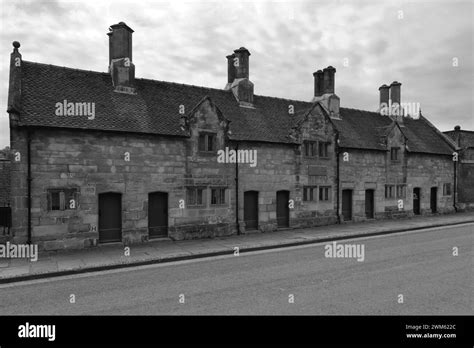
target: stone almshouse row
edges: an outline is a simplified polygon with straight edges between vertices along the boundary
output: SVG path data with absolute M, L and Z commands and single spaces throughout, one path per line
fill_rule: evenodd
M 12 240 L 19 243 L 30 241 L 45 249 L 81 248 L 107 242 L 121 241 L 128 244 L 161 237 L 177 240 L 300 227 L 325 225 L 343 222 L 451 212 L 455 210 L 454 198 L 456 194 L 454 151 L 458 148 L 454 141 L 441 133 L 424 116 L 410 117 L 383 116 L 379 113 L 339 107 L 339 98 L 335 93 L 335 68 L 329 67 L 314 73 L 314 96 L 307 102 L 254 95 L 249 75 L 249 51 L 242 47 L 227 57 L 228 83 L 223 90 L 136 78 L 132 58 L 132 29 L 122 22 L 111 26 L 109 34 L 109 73 L 94 72 L 23 61 L 16 41 L 11 58 L 8 104 L 11 138 L 11 170 Z M 380 102 L 400 102 L 400 83 L 380 86 Z

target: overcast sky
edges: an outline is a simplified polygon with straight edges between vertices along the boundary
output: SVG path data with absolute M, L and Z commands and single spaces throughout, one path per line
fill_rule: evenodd
M 24 60 L 103 72 L 108 70 L 108 27 L 123 20 L 133 29 L 133 59 L 138 77 L 219 88 L 223 88 L 227 80 L 226 56 L 243 45 L 250 51 L 250 78 L 255 86 L 255 94 L 309 101 L 313 94 L 313 72 L 329 65 L 336 67 L 336 94 L 341 98 L 341 106 L 375 111 L 378 105 L 378 86 L 396 80 L 401 82 L 402 102 L 420 103 L 423 114 L 444 132 L 459 124 L 463 129 L 474 130 L 474 46 L 473 41 L 474 1 L 307 1 L 154 1 L 1 1 L 1 29 L 0 110 L 0 149 L 9 144 L 7 96 L 11 42 L 17 39 L 21 44 L 20 51 Z

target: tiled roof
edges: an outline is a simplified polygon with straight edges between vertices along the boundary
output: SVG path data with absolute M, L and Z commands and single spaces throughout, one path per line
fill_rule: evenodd
M 290 130 L 313 105 L 309 102 L 254 95 L 254 108 L 240 107 L 231 91 L 145 79 L 135 79 L 137 94 L 133 95 L 114 92 L 110 74 L 74 69 L 23 61 L 22 68 L 22 106 L 20 118 L 22 125 L 74 128 L 157 134 L 175 136 L 187 136 L 181 128 L 180 104 L 185 106 L 185 112 L 189 112 L 207 95 L 230 122 L 231 140 L 285 143 L 293 143 L 292 137 L 288 137 Z M 380 150 L 386 150 L 381 140 L 392 121 L 389 117 L 373 112 L 344 108 L 340 108 L 341 120 L 331 119 L 340 133 L 340 145 L 345 147 Z M 405 119 L 404 135 L 408 136 L 409 151 L 442 154 L 451 154 L 451 149 L 447 143 L 430 124 L 422 119 Z M 95 102 L 95 120 L 89 120 L 84 116 L 55 116 L 55 104 L 64 100 L 71 102 Z M 293 105 L 295 114 L 289 114 L 289 105 Z
M 456 135 L 457 136 L 459 136 L 459 145 L 461 148 L 474 147 L 474 131 L 468 131 L 462 130 L 456 131 L 452 130 L 454 131 L 450 131 L 442 132 L 447 135 L 454 140 L 457 141 Z

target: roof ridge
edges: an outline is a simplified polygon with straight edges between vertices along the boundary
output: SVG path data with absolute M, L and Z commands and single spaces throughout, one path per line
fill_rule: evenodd
M 376 111 L 372 111 L 360 109 L 347 107 L 340 107 L 340 109 L 351 110 L 363 112 L 369 113 L 376 114 L 379 116 L 384 116 L 389 117 L 386 115 L 381 115 L 380 113 Z
M 109 75 L 109 73 L 83 69 L 67 67 L 66 66 L 62 66 L 51 64 L 42 63 L 29 61 L 25 60 L 22 60 L 23 64 L 24 63 L 35 65 L 47 66 L 57 68 L 68 70 L 76 71 L 81 72 L 85 72 L 98 74 L 105 75 Z
M 462 132 L 473 133 L 474 135 L 474 131 L 469 130 L 465 130 L 461 129 L 460 130 L 456 131 L 458 130 L 453 130 L 443 131 L 443 133 L 454 132 L 452 133 L 457 132 Z

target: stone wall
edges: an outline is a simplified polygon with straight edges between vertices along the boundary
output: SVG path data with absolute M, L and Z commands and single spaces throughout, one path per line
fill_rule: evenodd
M 277 230 L 276 195 L 278 190 L 287 190 L 294 205 L 290 210 L 289 228 L 325 225 L 337 222 L 337 206 L 335 134 L 332 124 L 319 108 L 314 109 L 295 127 L 294 136 L 301 141 L 325 142 L 329 144 L 327 158 L 305 156 L 304 145 L 246 142 L 238 142 L 239 150 L 256 151 L 257 161 L 253 167 L 250 163 L 238 163 L 239 189 L 239 204 L 236 210 L 236 163 L 219 163 L 216 152 L 204 152 L 199 150 L 199 133 L 215 134 L 216 150 L 235 149 L 237 143 L 229 140 L 227 129 L 228 123 L 211 100 L 204 100 L 186 120 L 191 137 L 185 138 L 79 130 L 35 129 L 31 134 L 32 206 L 32 241 L 47 250 L 89 247 L 98 244 L 98 194 L 116 191 L 122 195 L 122 241 L 126 244 L 148 241 L 148 194 L 159 191 L 168 193 L 168 236 L 175 240 L 223 236 L 246 231 L 244 220 L 244 192 L 258 190 L 258 230 L 262 232 Z M 375 192 L 375 218 L 393 218 L 412 215 L 413 187 L 422 187 L 422 214 L 430 214 L 429 189 L 433 186 L 438 187 L 438 210 L 442 213 L 452 211 L 452 196 L 443 196 L 443 183 L 453 182 L 453 165 L 451 157 L 410 153 L 406 151 L 403 138 L 398 128 L 394 128 L 386 139 L 390 147 L 400 147 L 399 160 L 391 161 L 390 152 L 349 149 L 341 149 L 339 202 L 343 188 L 353 189 L 353 221 L 365 221 L 365 191 L 372 188 Z M 22 159 L 11 163 L 11 195 L 16 242 L 25 242 L 27 235 L 27 152 L 26 131 L 12 127 L 12 156 L 19 152 Z M 55 188 L 77 188 L 77 208 L 68 210 L 49 210 L 48 190 Z M 399 198 L 385 199 L 385 184 L 406 184 L 406 192 L 401 210 L 398 206 Z M 200 207 L 187 206 L 186 188 L 202 187 L 204 201 Z M 211 188 L 225 188 L 225 203 L 211 204 Z M 315 200 L 303 201 L 304 186 L 315 186 Z M 330 199 L 326 201 L 319 200 L 318 188 L 322 186 L 330 188 Z

